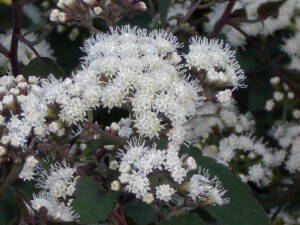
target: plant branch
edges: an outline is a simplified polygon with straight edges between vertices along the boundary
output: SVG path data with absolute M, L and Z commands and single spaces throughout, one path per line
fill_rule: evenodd
M 230 0 L 230 1 L 225 10 L 222 16 L 219 21 L 218 21 L 214 27 L 214 29 L 208 37 L 209 38 L 215 38 L 221 31 L 224 26 L 225 25 L 227 24 L 230 18 L 232 9 L 233 9 L 234 5 L 236 1 L 237 0 Z
M 298 97 L 300 97 L 300 88 L 297 84 L 293 82 L 284 74 L 280 71 L 280 70 L 272 60 L 268 54 L 263 50 L 255 40 L 240 28 L 236 25 L 231 22 L 228 22 L 229 26 L 230 25 L 244 35 L 251 44 L 256 48 L 258 52 L 261 56 L 270 66 L 274 73 L 278 75 L 283 81 L 287 83 L 287 84 L 291 89 L 291 90 L 295 92 Z
M 8 49 L 6 47 L 0 43 L 0 53 L 1 53 L 8 58 L 9 58 L 10 53 Z
M 18 57 L 18 47 L 19 39 L 21 32 L 21 27 L 22 11 L 25 1 L 23 0 L 12 0 L 13 10 L 13 28 L 11 41 L 10 56 L 10 61 L 12 69 L 12 73 L 15 77 L 16 76 L 19 74 Z
M 11 170 L 10 171 L 7 177 L 1 185 L 0 188 L 0 199 L 4 194 L 6 190 L 9 186 L 12 183 L 17 179 L 21 168 L 22 168 L 22 161 L 21 157 L 17 157 L 14 161 L 14 163 Z

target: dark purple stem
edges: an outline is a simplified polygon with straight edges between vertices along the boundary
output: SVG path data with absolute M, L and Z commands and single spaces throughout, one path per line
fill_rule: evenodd
M 0 53 L 1 53 L 5 56 L 9 58 L 9 54 L 10 54 L 8 50 L 9 49 L 5 49 L 7 48 L 0 43 Z
M 250 36 L 240 28 L 236 25 L 230 22 L 228 24 L 235 28 L 237 30 L 244 35 L 247 39 L 256 49 L 261 56 L 270 66 L 270 67 L 273 71 L 276 74 L 285 82 L 286 82 L 291 89 L 292 90 L 296 93 L 299 98 L 300 92 L 300 87 L 295 83 L 288 79 L 285 74 L 283 74 L 270 57 L 256 41 Z
M 226 23 L 228 23 L 229 20 L 231 15 L 231 12 L 233 8 L 236 1 L 237 0 L 230 0 L 230 1 L 225 10 L 222 16 L 218 22 L 216 24 L 213 30 L 209 36 L 207 37 L 210 38 L 215 38 L 219 34 Z
M 18 52 L 18 47 L 19 39 L 21 32 L 21 23 L 22 13 L 22 9 L 24 5 L 25 1 L 21 0 L 12 0 L 13 10 L 13 28 L 11 41 L 10 56 L 10 60 L 12 69 L 12 73 L 15 77 L 16 76 L 19 74 L 18 57 L 17 50 Z

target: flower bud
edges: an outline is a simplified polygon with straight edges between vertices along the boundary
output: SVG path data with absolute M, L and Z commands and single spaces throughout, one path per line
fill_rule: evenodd
M 111 190 L 115 191 L 119 191 L 120 189 L 120 182 L 117 180 L 116 180 L 112 182 L 111 185 Z
M 57 9 L 55 9 L 51 11 L 50 16 L 50 21 L 55 22 L 59 22 L 59 16 L 61 12 Z M 30 76 L 29 79 L 29 83 L 34 83 L 36 82 L 32 82 L 30 81 L 30 77 L 34 77 L 32 76 Z
M 17 82 L 17 83 L 24 82 L 26 81 L 23 75 L 19 74 L 21 75 L 17 75 L 15 79 Z
M 37 136 L 43 137 L 45 134 L 45 130 L 46 132 L 45 127 L 41 126 L 37 127 L 35 127 L 34 130 L 34 134 Z
M 95 14 L 99 16 L 100 15 L 102 14 L 103 10 L 101 7 L 94 7 L 93 10 Z
M 110 160 L 109 167 L 112 171 L 113 170 L 117 170 L 118 166 L 118 162 L 115 160 L 111 161 Z
M 144 195 L 142 200 L 146 203 L 149 204 L 151 204 L 154 200 L 153 194 L 148 192 L 149 193 L 147 193 Z
M 280 81 L 279 77 L 274 77 L 270 79 L 271 84 L 276 85 L 280 82 Z
M 39 78 L 35 76 L 30 76 L 28 77 L 28 81 L 30 84 L 34 84 L 38 82 Z M 60 11 L 56 9 L 58 12 Z M 51 13 L 54 11 L 53 9 Z
M 17 96 L 21 93 L 20 92 L 18 88 L 11 88 L 9 91 L 9 93 L 15 96 Z
M 194 170 L 198 168 L 196 167 L 198 167 L 196 162 L 194 158 L 193 157 L 189 157 L 185 160 L 184 164 L 186 167 L 188 171 Z
M 143 2 L 139 2 L 135 4 L 134 3 L 133 8 L 134 10 L 142 12 L 146 10 L 147 8 L 146 4 Z
M 0 157 L 4 156 L 7 152 L 6 148 L 2 146 L 0 146 Z
M 109 151 L 113 150 L 115 146 L 113 145 L 104 145 L 104 149 L 109 150 Z
M 131 166 L 129 164 L 125 163 L 121 163 L 121 165 L 119 167 L 119 171 L 122 173 L 127 173 L 131 171 Z
M 20 92 L 20 93 L 25 94 L 27 93 L 28 83 L 26 82 L 19 82 L 17 86 Z
M 55 121 L 53 123 L 52 121 L 49 125 L 49 131 L 53 133 L 55 133 L 61 128 L 61 124 L 59 122 Z
M 3 104 L 0 100 L 0 114 L 2 112 L 4 107 L 3 108 Z
M 2 136 L 1 141 L 0 142 L 4 145 L 8 145 L 10 141 L 8 136 Z

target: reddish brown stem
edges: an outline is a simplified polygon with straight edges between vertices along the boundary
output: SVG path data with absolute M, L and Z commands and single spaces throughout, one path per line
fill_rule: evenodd
M 9 58 L 9 54 L 10 54 L 8 49 L 5 49 L 7 48 L 0 43 L 0 53 L 1 53 L 5 56 Z
M 291 90 L 295 92 L 298 97 L 300 96 L 300 87 L 295 83 L 288 79 L 286 75 L 281 72 L 280 70 L 272 60 L 270 57 L 256 41 L 250 36 L 240 28 L 236 25 L 230 22 L 228 24 L 235 28 L 237 30 L 244 35 L 247 39 L 256 49 L 263 59 L 269 64 L 271 69 L 273 70 L 274 74 L 277 74 L 283 81 L 287 83 L 287 84 L 291 89 Z
M 10 52 L 9 56 L 12 69 L 12 73 L 15 77 L 16 76 L 19 74 L 18 57 L 18 53 L 17 55 L 18 49 L 19 38 L 21 34 L 21 27 L 22 11 L 25 1 L 21 0 L 12 0 L 13 10 L 13 28 L 11 41 L 11 45 Z
M 221 31 L 224 26 L 225 25 L 227 24 L 230 18 L 232 9 L 233 9 L 234 5 L 236 1 L 237 0 L 230 0 L 230 1 L 225 10 L 222 16 L 219 21 L 218 21 L 214 27 L 213 31 L 211 33 L 208 37 L 209 38 L 213 38 L 217 37 L 217 36 Z
M 127 224 L 124 218 L 120 215 L 119 214 L 116 210 L 112 210 L 111 213 L 114 218 L 121 224 L 119 225 L 127 225 Z

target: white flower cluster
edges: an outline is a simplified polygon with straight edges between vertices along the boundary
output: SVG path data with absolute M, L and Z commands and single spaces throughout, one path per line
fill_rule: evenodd
M 23 42 L 19 42 L 18 49 L 18 61 L 24 65 L 27 65 L 32 59 L 36 58 L 36 56 L 32 50 L 25 44 Z M 53 51 L 48 43 L 44 40 L 34 46 L 36 50 L 42 58 L 43 57 L 47 57 L 53 59 L 54 59 L 53 52 Z M 5 46 L 8 50 L 10 49 L 12 30 L 8 30 L 5 34 L 0 34 L 0 43 Z M 0 55 L 0 67 L 10 67 L 8 58 L 1 54 Z M 29 33 L 24 37 L 29 41 L 34 41 L 38 39 L 38 35 L 37 35 L 33 33 Z M 27 31 L 26 30 L 22 30 L 22 34 L 26 33 Z
M 192 37 L 191 40 L 190 51 L 185 57 L 189 68 L 195 67 L 197 71 L 203 70 L 206 71 L 206 79 L 211 82 L 223 85 L 223 86 L 230 85 L 234 86 L 235 88 L 240 87 L 245 87 L 242 82 L 245 78 L 244 73 L 240 66 L 236 60 L 235 53 L 228 44 L 223 42 L 223 40 Z
M 286 169 L 291 173 L 299 172 L 300 170 L 300 125 L 297 123 L 282 123 L 278 122 L 274 124 L 269 133 L 274 139 L 278 141 L 278 143 L 287 153 L 287 159 L 284 161 Z
M 272 168 L 278 166 L 282 163 L 285 158 L 285 151 L 274 149 L 269 148 L 260 140 L 256 140 L 249 135 L 242 135 L 238 136 L 232 133 L 230 136 L 222 139 L 219 143 L 218 149 L 220 149 L 216 151 L 215 157 L 217 161 L 226 165 L 232 167 L 235 162 L 245 162 L 245 165 L 247 165 L 248 169 L 247 173 L 243 173 L 243 172 L 239 170 L 241 179 L 246 182 L 249 181 L 256 183 L 259 186 L 265 186 L 269 184 L 272 180 Z
M 210 179 L 210 175 L 208 170 L 204 168 L 200 168 L 198 169 L 199 173 L 192 176 L 189 182 L 189 188 L 190 196 L 195 202 L 197 199 L 201 200 L 208 201 L 208 204 L 216 205 L 220 205 L 228 204 L 230 200 L 229 198 L 223 198 L 223 197 L 227 190 L 222 186 L 221 182 L 218 178 L 217 175 Z
M 29 181 L 34 179 L 35 171 L 36 168 L 38 164 L 38 160 L 33 156 L 31 155 L 26 158 L 25 163 L 19 175 L 19 178 L 23 179 L 25 181 Z
M 134 140 L 128 144 L 125 150 L 121 150 L 119 153 L 121 159 L 119 167 L 120 174 L 119 181 L 125 185 L 125 190 L 136 195 L 137 198 L 141 198 L 145 202 L 150 203 L 154 200 L 153 193 L 155 192 L 156 199 L 167 202 L 171 201 L 173 196 L 176 192 L 176 185 L 162 184 L 158 181 L 155 181 L 155 177 L 164 175 L 171 178 L 175 184 L 182 184 L 186 178 L 189 171 L 197 169 L 196 161 L 191 157 L 185 158 L 184 156 L 180 158 L 178 154 L 178 148 L 171 143 L 170 142 L 167 150 L 160 150 L 155 147 L 157 146 L 148 147 L 140 141 Z M 222 198 L 225 192 L 217 178 L 210 180 L 206 170 L 205 175 L 194 175 L 189 183 L 189 187 L 188 190 L 192 199 L 205 200 L 210 199 L 210 204 L 224 205 L 230 200 Z M 200 176 L 205 178 L 207 182 L 201 182 Z M 207 189 L 209 185 L 209 190 Z
M 276 31 L 287 27 L 291 24 L 291 20 L 295 14 L 296 10 L 300 8 L 300 0 L 287 0 L 281 4 L 278 11 L 278 15 L 276 17 L 270 16 L 264 20 L 255 22 L 248 23 L 244 22 L 240 22 L 239 27 L 248 34 L 254 36 L 261 35 L 265 36 L 273 34 Z M 247 19 L 255 21 L 255 20 L 261 18 L 258 14 L 258 10 L 263 4 L 273 2 L 279 2 L 279 0 L 240 0 L 236 2 L 232 12 L 237 11 L 235 10 L 245 9 L 246 13 Z M 229 2 L 223 3 L 217 3 L 212 6 L 212 11 L 208 15 L 208 21 L 205 25 L 206 32 L 211 32 L 216 23 L 220 19 L 224 12 L 228 3 Z M 236 30 L 228 25 L 225 25 L 222 31 L 226 36 L 231 45 L 236 46 L 242 46 L 247 42 L 244 36 Z
M 242 134 L 246 132 L 250 132 L 254 131 L 255 121 L 250 113 L 242 114 L 238 110 L 234 105 L 230 105 L 226 106 L 209 102 L 207 102 L 198 108 L 199 113 L 199 117 L 198 117 L 189 121 L 190 129 L 188 133 L 188 138 L 199 144 L 199 138 L 204 142 L 212 136 L 217 132 L 221 133 L 226 130 L 238 134 Z
M 273 86 L 274 90 L 273 94 L 273 98 L 266 101 L 265 108 L 265 110 L 270 112 L 271 111 L 278 105 L 287 103 L 288 104 L 294 105 L 295 94 L 292 92 L 287 84 L 281 81 L 279 77 L 275 76 L 270 79 L 270 82 Z M 292 111 L 292 115 L 295 119 L 299 119 L 300 117 L 300 112 L 297 108 Z
M 178 15 L 185 15 L 188 11 L 191 5 L 191 1 L 185 0 L 187 1 L 176 2 L 169 7 L 168 10 L 167 18 L 168 22 L 171 26 L 175 26 L 177 24 L 176 17 Z
M 185 139 L 185 134 L 187 119 L 196 114 L 196 107 L 201 104 L 202 98 L 199 94 L 201 90 L 197 81 L 189 81 L 189 77 L 185 76 L 179 63 L 181 60 L 177 53 L 177 48 L 181 46 L 177 41 L 176 37 L 162 30 L 158 31 L 153 31 L 148 34 L 146 30 L 126 26 L 121 28 L 111 29 L 111 34 L 99 34 L 87 41 L 84 50 L 88 55 L 83 59 L 86 65 L 86 70 L 99 74 L 100 80 L 108 80 L 101 83 L 101 101 L 104 106 L 110 109 L 114 107 L 120 107 L 126 104 L 130 104 L 134 118 L 134 126 L 138 131 L 141 136 L 152 138 L 159 135 L 165 126 L 163 117 L 157 115 L 164 115 L 171 123 L 172 128 L 168 134 L 170 140 L 177 141 L 180 145 Z
M 72 196 L 76 188 L 76 184 L 78 177 L 75 177 L 77 166 L 72 167 L 64 161 L 61 163 L 57 162 L 49 167 L 51 168 L 48 173 L 43 167 L 39 166 L 36 173 L 38 177 L 36 180 L 38 180 L 37 187 L 43 189 L 38 194 L 33 196 L 33 200 L 31 200 L 31 204 L 32 208 L 38 211 L 43 207 L 47 209 L 47 215 L 53 219 L 68 222 L 70 222 L 78 219 L 79 215 L 75 213 L 72 209 L 71 204 L 73 200 Z
M 300 48 L 298 43 L 300 42 L 300 17 L 297 17 L 296 21 L 295 22 L 295 28 L 294 35 L 287 39 L 285 41 L 284 46 L 283 44 L 282 49 L 291 59 L 291 61 L 288 67 L 290 68 L 288 69 L 293 69 L 300 70 Z
M 148 138 L 158 137 L 162 131 L 166 131 L 169 139 L 177 144 L 182 144 L 186 139 L 187 121 L 198 114 L 197 108 L 202 104 L 203 100 L 198 80 L 193 80 L 183 68 L 188 66 L 181 62 L 181 58 L 176 51 L 181 45 L 174 36 L 162 30 L 156 30 L 149 33 L 145 30 L 134 27 L 125 26 L 110 30 L 109 34 L 98 34 L 88 40 L 83 50 L 88 54 L 83 58 L 83 68 L 75 73 L 72 78 L 67 78 L 63 80 L 59 80 L 52 76 L 47 79 L 41 80 L 31 78 L 30 86 L 22 96 L 18 98 L 20 103 L 21 115 L 13 115 L 10 120 L 6 118 L 8 140 L 16 147 L 25 147 L 32 129 L 39 137 L 43 137 L 52 132 L 59 136 L 65 135 L 64 125 L 78 124 L 86 119 L 86 112 L 100 106 L 109 108 L 126 106 L 131 109 L 132 129 L 135 128 L 139 135 Z M 208 70 L 208 73 L 215 73 L 224 82 L 228 82 L 235 86 L 240 86 L 244 77 L 234 57 L 234 53 L 222 41 L 192 38 L 191 52 L 183 57 L 187 59 L 189 67 L 199 67 L 201 62 L 201 69 Z M 6 76 L 0 84 L 6 92 L 11 86 L 11 76 Z M 13 95 L 6 95 L 3 99 L 3 104 L 9 105 L 15 101 Z M 197 58 L 198 54 L 195 49 L 203 49 L 205 57 Z M 217 66 L 222 72 L 213 71 L 213 66 Z M 52 115 L 61 121 L 48 120 Z M 58 112 L 59 119 L 56 115 L 54 112 Z

